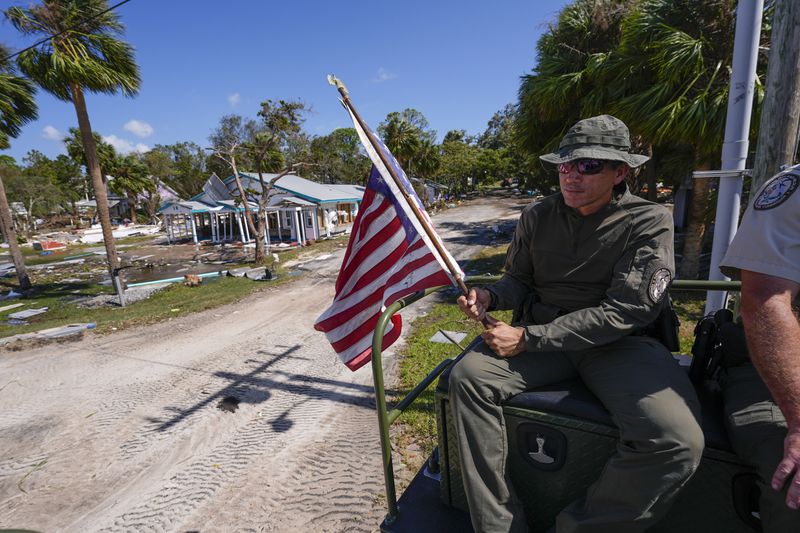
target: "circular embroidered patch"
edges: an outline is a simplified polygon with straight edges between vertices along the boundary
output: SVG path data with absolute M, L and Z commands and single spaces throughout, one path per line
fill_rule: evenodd
M 670 271 L 666 268 L 660 268 L 655 272 L 651 278 L 648 289 L 648 294 L 653 303 L 659 303 L 663 298 L 666 293 L 672 278 Z
M 767 184 L 766 184 L 756 199 L 753 205 L 754 209 L 759 210 L 764 210 L 773 208 L 785 202 L 798 187 L 800 180 L 796 174 L 788 173 L 775 175 Z

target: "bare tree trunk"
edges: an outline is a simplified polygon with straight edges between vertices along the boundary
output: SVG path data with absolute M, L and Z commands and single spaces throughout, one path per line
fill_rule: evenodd
M 690 205 L 689 218 L 683 250 L 679 278 L 690 280 L 698 279 L 701 253 L 706 230 L 706 214 L 708 207 L 710 178 L 694 178 Z M 708 164 L 701 166 L 700 170 L 708 170 Z
M 107 256 L 109 273 L 113 276 L 119 267 L 119 262 L 113 236 L 109 210 L 107 190 L 97 156 L 96 147 L 94 140 L 84 97 L 82 90 L 78 85 L 71 85 L 72 97 L 76 112 L 87 164 L 87 169 L 91 177 L 96 203 L 96 213 L 100 222 Z
M 71 201 L 72 212 L 72 216 L 74 220 L 74 225 L 75 229 L 76 229 L 80 228 L 81 224 L 80 223 L 80 215 L 78 212 L 77 205 L 75 200 Z
M 265 239 L 266 233 L 266 208 L 260 205 L 259 207 L 257 223 L 257 231 L 255 251 L 255 262 L 259 263 L 263 261 L 266 255 Z
M 782 165 L 793 163 L 796 156 L 800 119 L 800 4 L 796 0 L 778 0 L 775 5 L 771 42 L 764 101 L 759 128 L 751 191 L 755 192 L 760 185 L 777 172 Z
M 128 203 L 129 201 L 130 219 L 132 224 L 138 224 L 137 208 L 136 195 L 131 192 L 132 191 L 127 191 Z
M 20 288 L 22 290 L 28 290 L 32 287 L 26 268 L 22 254 L 17 241 L 17 235 L 14 229 L 9 205 L 7 200 L 4 185 L 0 178 L 0 223 L 2 231 L 5 236 L 8 243 L 12 261 L 15 266 Z
M 235 160 L 235 156 L 231 153 L 229 162 L 231 165 L 234 175 L 235 182 L 244 207 L 245 219 L 251 235 L 256 235 L 257 231 L 253 219 L 252 214 L 249 209 L 249 206 L 246 195 L 239 176 Z

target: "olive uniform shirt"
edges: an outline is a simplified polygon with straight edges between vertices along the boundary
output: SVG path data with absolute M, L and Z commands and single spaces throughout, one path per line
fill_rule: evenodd
M 527 351 L 579 350 L 612 342 L 624 336 L 639 332 L 657 318 L 674 273 L 674 228 L 671 213 L 664 207 L 631 194 L 624 184 L 615 189 L 611 203 L 592 215 L 583 216 L 565 204 L 560 192 L 524 209 L 506 257 L 504 277 L 488 288 L 492 296 L 492 308 L 517 309 L 521 304 L 551 311 L 553 315 L 544 319 L 524 321 Z

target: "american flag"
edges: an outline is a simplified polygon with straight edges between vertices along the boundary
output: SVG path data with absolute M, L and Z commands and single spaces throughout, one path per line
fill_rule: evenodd
M 423 217 L 430 220 L 407 177 L 385 145 L 372 133 L 371 138 L 377 144 L 376 148 L 348 107 L 356 129 L 373 164 L 368 182 L 336 283 L 333 303 L 315 322 L 315 329 L 324 332 L 331 345 L 348 368 L 354 371 L 370 361 L 373 330 L 378 319 L 386 307 L 403 297 L 427 288 L 455 283 L 453 276 L 442 259 L 378 154 L 377 150 L 381 151 L 386 161 L 390 164 Z M 382 345 L 384 349 L 391 345 L 400 335 L 402 323 L 401 315 L 395 314 L 385 330 Z M 463 279 L 463 273 L 443 246 L 439 247 L 446 254 Z M 435 232 L 432 237 L 441 242 Z

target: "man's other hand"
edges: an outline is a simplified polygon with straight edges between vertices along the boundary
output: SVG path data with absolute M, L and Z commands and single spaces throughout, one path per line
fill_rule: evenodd
M 511 326 L 487 315 L 487 329 L 480 335 L 490 348 L 500 357 L 505 358 L 514 356 L 526 350 L 524 331 L 523 328 Z
M 491 303 L 491 296 L 488 290 L 478 288 L 471 288 L 466 297 L 462 295 L 457 299 L 457 303 L 466 316 L 474 320 L 479 321 L 483 320 Z
M 789 508 L 796 510 L 800 507 L 800 430 L 790 428 L 784 441 L 784 457 L 777 467 L 771 482 L 773 490 L 781 490 L 786 482 L 789 481 L 789 487 L 787 491 L 786 503 Z

